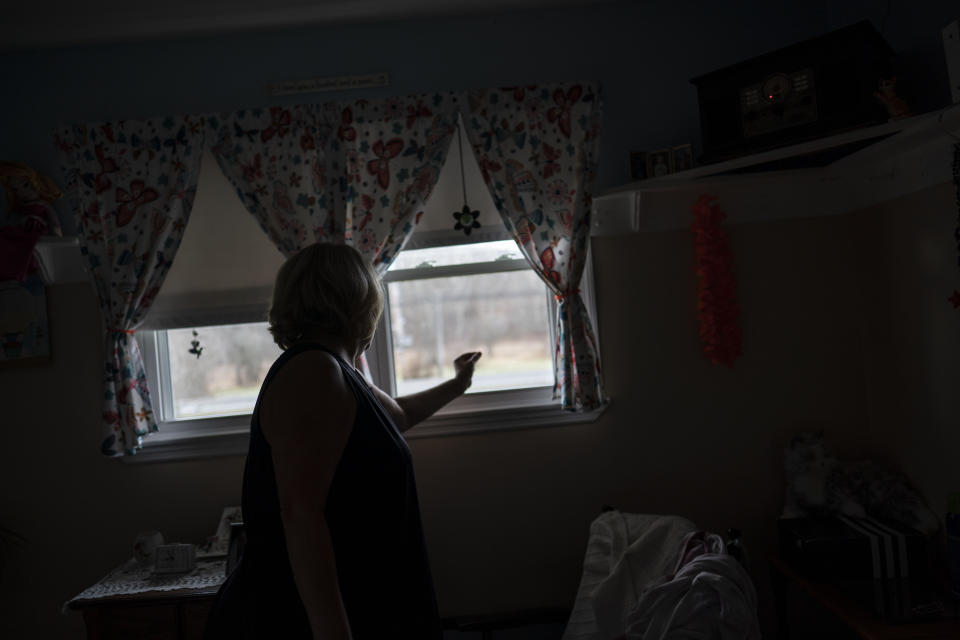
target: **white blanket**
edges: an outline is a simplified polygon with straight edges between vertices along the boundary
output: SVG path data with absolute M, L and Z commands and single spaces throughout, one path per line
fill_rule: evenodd
M 752 640 L 760 637 L 756 620 L 756 594 L 749 577 L 736 560 L 723 553 L 723 542 L 718 536 L 708 535 L 706 541 L 711 551 L 690 560 L 680 557 L 686 537 L 697 530 L 693 523 L 681 517 L 635 514 L 607 511 L 592 522 L 579 590 L 562 640 L 612 640 L 626 637 L 632 640 L 661 640 L 713 638 Z
M 583 572 L 575 603 L 562 640 L 610 640 L 624 633 L 626 616 L 633 609 L 647 585 L 673 572 L 676 565 L 681 543 L 685 536 L 696 529 L 693 523 L 681 517 L 622 513 L 618 511 L 607 511 L 593 521 L 583 566 Z
M 736 559 L 726 554 L 704 554 L 698 556 L 681 568 L 675 577 L 652 586 L 644 592 L 626 621 L 626 639 L 631 640 L 759 640 L 761 636 L 756 614 L 757 604 L 755 589 L 749 577 Z

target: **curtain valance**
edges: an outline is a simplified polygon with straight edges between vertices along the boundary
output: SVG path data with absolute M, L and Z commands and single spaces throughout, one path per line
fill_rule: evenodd
M 385 271 L 414 227 L 444 163 L 457 118 L 456 94 L 436 94 L 373 101 L 365 100 L 239 111 L 207 118 L 208 129 L 213 137 L 212 149 L 223 172 L 235 186 L 242 201 L 285 257 L 306 245 L 321 240 L 346 242 L 358 248 L 381 272 Z

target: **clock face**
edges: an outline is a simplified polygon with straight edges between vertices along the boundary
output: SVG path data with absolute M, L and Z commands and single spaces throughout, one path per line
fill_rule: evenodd
M 768 134 L 786 128 L 812 123 L 818 120 L 814 71 L 808 67 L 787 74 L 778 72 L 766 76 L 754 84 L 744 86 L 739 89 L 740 115 L 744 138 Z
M 778 73 L 769 77 L 763 82 L 762 89 L 764 100 L 773 103 L 782 101 L 789 92 L 791 88 L 791 83 L 789 78 L 786 74 Z

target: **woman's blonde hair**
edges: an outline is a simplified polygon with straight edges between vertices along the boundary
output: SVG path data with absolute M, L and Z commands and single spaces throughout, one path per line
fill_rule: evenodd
M 269 329 L 276 343 L 285 350 L 298 341 L 315 335 L 335 337 L 344 340 L 353 348 L 366 348 L 372 339 L 383 307 L 383 292 L 379 277 L 370 263 L 355 249 L 347 245 L 326 243 L 317 243 L 304 248 L 287 259 L 281 267 L 276 277 L 270 309 L 268 315 Z

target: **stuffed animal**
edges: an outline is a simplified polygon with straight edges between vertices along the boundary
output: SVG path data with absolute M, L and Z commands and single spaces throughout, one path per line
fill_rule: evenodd
M 4 225 L 0 227 L 0 281 L 9 280 L 23 281 L 29 276 L 38 272 L 39 267 L 33 252 L 38 239 L 43 235 L 63 236 L 56 212 L 50 203 L 62 196 L 60 190 L 52 179 L 21 163 L 9 162 L 0 162 L 0 187 L 4 188 L 8 205 Z
M 28 231 L 43 235 L 63 236 L 56 212 L 50 203 L 62 197 L 62 193 L 52 178 L 38 172 L 24 164 L 13 162 L 0 162 L 0 186 L 4 187 L 8 206 L 8 215 L 14 218 L 12 226 L 20 226 Z
M 845 515 L 853 517 L 875 516 L 888 519 L 911 527 L 929 535 L 940 529 L 940 520 L 928 507 L 920 494 L 908 484 L 906 480 L 870 461 L 842 462 L 828 453 L 822 431 L 817 433 L 803 433 L 793 438 L 785 451 L 785 467 L 787 488 L 783 519 L 816 515 Z
M 878 87 L 878 91 L 873 94 L 875 98 L 881 102 L 887 109 L 890 120 L 896 120 L 908 117 L 912 115 L 910 110 L 905 101 L 895 94 L 896 81 L 896 77 L 879 79 Z

